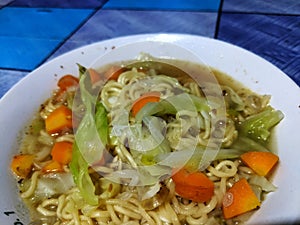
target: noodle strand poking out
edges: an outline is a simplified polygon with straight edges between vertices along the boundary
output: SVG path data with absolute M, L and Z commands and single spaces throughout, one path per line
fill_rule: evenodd
M 270 96 L 261 96 L 245 89 L 239 90 L 229 83 L 214 84 L 206 81 L 203 66 L 185 62 L 169 60 L 190 72 L 193 78 L 197 74 L 201 74 L 201 85 L 191 79 L 183 80 L 179 74 L 163 74 L 176 71 L 169 66 L 164 71 L 163 64 L 153 68 L 143 67 L 132 68 L 124 66 L 121 73 L 101 86 L 100 93 L 97 89 L 100 82 L 86 86 L 94 80 L 88 77 L 90 73 L 82 74 L 79 83 L 64 90 L 58 89 L 42 106 L 20 148 L 23 154 L 34 155 L 34 161 L 28 166 L 29 172 L 20 182 L 21 196 L 32 210 L 33 220 L 39 217 L 48 224 L 63 225 L 99 225 L 110 224 L 131 225 L 206 224 L 210 225 L 221 224 L 242 224 L 247 216 L 239 215 L 225 220 L 221 207 L 227 206 L 230 195 L 228 191 L 238 181 L 245 178 L 260 199 L 267 191 L 266 185 L 273 188 L 267 179 L 258 179 L 256 172 L 241 160 L 240 155 L 251 150 L 264 151 L 269 147 L 267 142 L 254 141 L 252 137 L 243 132 L 241 124 L 254 117 L 271 109 L 269 102 Z M 212 196 L 206 201 L 196 201 L 182 195 L 178 189 L 179 183 L 173 179 L 174 172 L 182 167 L 190 174 L 200 173 L 213 183 Z M 48 132 L 45 122 L 54 111 L 61 107 L 72 112 L 72 116 L 61 114 L 56 120 L 58 128 L 54 133 Z M 196 190 L 195 183 L 184 183 L 186 192 Z M 54 145 L 68 146 L 72 145 L 72 149 L 60 147 L 55 159 Z M 134 116 L 132 109 L 134 104 L 139 104 L 140 108 Z M 224 115 L 220 115 L 222 107 L 226 107 Z M 67 123 L 72 119 L 72 130 Z M 212 160 L 202 163 L 205 157 Z M 92 133 L 89 127 L 95 127 Z M 217 99 L 222 92 L 222 99 Z M 100 75 L 106 72 L 99 70 Z M 90 165 L 84 160 L 89 159 Z M 213 71 L 220 77 L 219 72 Z M 100 139 L 101 146 L 97 144 Z M 94 91 L 98 96 L 93 96 Z

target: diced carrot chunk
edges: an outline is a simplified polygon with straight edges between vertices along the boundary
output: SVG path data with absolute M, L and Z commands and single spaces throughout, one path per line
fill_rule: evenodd
M 191 173 L 187 171 L 187 170 L 183 168 L 178 171 L 172 175 L 172 178 L 175 184 L 175 190 L 177 194 L 184 198 L 192 200 L 198 202 L 204 202 L 210 200 L 214 193 L 214 184 L 206 175 L 201 172 L 193 172 Z
M 45 122 L 46 130 L 49 134 L 52 134 L 60 132 L 65 129 L 71 129 L 72 127 L 72 111 L 67 107 L 62 105 L 53 111 L 47 118 Z
M 64 76 L 59 79 L 58 84 L 57 82 L 58 88 L 59 86 L 61 90 L 64 91 L 71 87 L 75 87 L 79 85 L 79 80 L 78 78 L 73 76 L 69 74 L 68 74 Z
M 278 156 L 270 152 L 248 152 L 241 155 L 241 160 L 248 166 L 255 171 L 258 175 L 262 176 L 266 176 L 276 164 L 278 162 L 279 158 Z
M 72 157 L 72 148 L 73 144 L 71 142 L 65 141 L 61 141 L 63 142 L 56 142 L 53 147 L 51 151 L 52 159 L 60 163 L 61 164 L 66 165 L 71 161 Z
M 34 155 L 30 154 L 22 154 L 18 155 L 15 155 L 12 160 L 11 165 L 11 169 L 14 173 L 15 174 L 21 178 L 25 178 L 28 176 L 32 169 L 33 165 Z
M 256 196 L 251 187 L 245 178 L 243 178 L 235 183 L 225 194 L 222 205 L 223 213 L 225 219 L 229 219 L 244 213 L 252 210 L 260 206 L 260 202 L 258 198 Z
M 58 172 L 62 172 L 64 171 L 63 166 L 63 165 L 56 161 L 53 160 L 51 161 L 42 168 L 41 171 L 44 173 Z

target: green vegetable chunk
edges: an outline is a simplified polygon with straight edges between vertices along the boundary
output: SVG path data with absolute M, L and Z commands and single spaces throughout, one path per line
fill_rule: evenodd
M 270 130 L 283 119 L 284 116 L 282 112 L 278 110 L 274 110 L 270 108 L 268 108 L 268 109 L 257 114 L 249 117 L 239 125 L 238 129 L 241 134 L 250 138 L 255 141 L 257 141 L 263 144 L 266 144 L 270 135 Z

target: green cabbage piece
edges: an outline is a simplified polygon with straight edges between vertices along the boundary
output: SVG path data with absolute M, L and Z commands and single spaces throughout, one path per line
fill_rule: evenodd
M 81 97 L 82 101 L 85 106 L 86 110 L 84 117 L 83 117 L 75 134 L 75 140 L 73 148 L 72 160 L 70 164 L 70 169 L 75 183 L 79 189 L 81 194 L 85 200 L 89 204 L 94 205 L 98 204 L 98 198 L 95 192 L 95 187 L 89 174 L 88 171 L 89 166 L 94 163 L 101 159 L 103 152 L 108 141 L 108 122 L 107 115 L 106 111 L 104 107 L 100 102 L 96 103 L 97 99 L 97 95 L 90 94 L 86 87 L 85 76 L 82 76 L 80 80 L 80 87 Z
M 182 110 L 199 111 L 197 112 L 204 111 L 209 111 L 210 107 L 207 102 L 205 98 L 199 97 L 192 95 L 184 93 L 169 97 L 158 102 L 150 102 L 145 105 L 138 113 L 136 116 L 136 121 L 141 121 L 144 117 L 154 115 L 163 116 L 161 115 L 169 114 L 173 115 L 177 113 L 178 111 Z
M 96 128 L 98 132 L 99 137 L 103 145 L 105 146 L 108 144 L 109 130 L 108 120 L 107 116 L 107 112 L 104 106 L 101 102 L 97 102 L 96 107 L 95 120 Z
M 241 154 L 245 152 L 238 149 L 207 149 L 202 146 L 197 145 L 194 150 L 192 149 L 177 151 L 159 155 L 158 157 L 159 165 L 164 166 L 169 166 L 173 168 L 179 168 L 183 166 L 187 168 L 191 171 L 195 171 L 199 170 L 199 167 L 201 167 L 201 160 L 203 160 L 203 156 L 206 155 L 213 155 L 215 160 L 229 159 L 233 159 L 238 158 Z
M 95 187 L 88 172 L 88 168 L 89 166 L 87 162 L 83 157 L 76 143 L 74 143 L 73 147 L 72 160 L 70 164 L 70 169 L 73 176 L 74 181 L 76 185 L 79 189 L 82 196 L 88 204 L 93 205 L 97 205 L 98 203 L 98 198 L 95 194 Z
M 284 117 L 283 113 L 279 110 L 275 110 L 271 108 L 269 108 L 257 114 L 250 116 L 239 125 L 238 128 L 240 134 L 260 143 L 264 145 L 268 143 L 268 141 L 270 134 L 271 129 L 283 119 Z

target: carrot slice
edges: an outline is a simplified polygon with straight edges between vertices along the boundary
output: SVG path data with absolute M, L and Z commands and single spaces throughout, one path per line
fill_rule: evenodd
M 56 91 L 55 100 L 57 102 L 63 102 L 66 97 L 67 96 L 66 91 L 71 88 L 72 88 L 76 89 L 74 88 L 78 87 L 79 83 L 79 79 L 78 78 L 73 76 L 69 74 L 66 75 L 60 78 L 57 84 L 59 88 L 57 92 Z
M 278 156 L 270 152 L 248 152 L 241 155 L 241 160 L 248 166 L 255 171 L 258 175 L 262 176 L 266 176 L 276 164 L 278 162 L 279 158 Z
M 53 147 L 51 151 L 51 153 L 52 159 L 60 163 L 61 164 L 66 165 L 71 162 L 72 156 L 72 148 L 73 144 L 71 142 L 65 141 L 61 141 L 63 142 L 56 142 Z
M 52 134 L 60 132 L 65 129 L 71 129 L 72 127 L 72 111 L 68 108 L 67 107 L 62 105 L 56 109 L 49 115 L 45 121 L 45 123 L 46 131 L 50 134 Z
M 63 165 L 56 161 L 53 160 L 51 161 L 42 168 L 41 171 L 44 173 L 58 172 L 62 172 L 64 171 L 63 166 Z
M 21 178 L 25 178 L 28 176 L 32 169 L 33 165 L 34 155 L 28 154 L 21 154 L 19 155 L 15 155 L 12 160 L 11 165 L 11 169 L 17 176 Z
M 177 194 L 184 198 L 192 200 L 198 202 L 205 202 L 209 200 L 210 200 L 214 193 L 214 184 L 206 175 L 201 172 L 195 172 L 191 173 L 189 172 L 185 169 L 181 169 L 171 176 L 175 184 L 175 190 Z
M 229 219 L 244 213 L 252 210 L 260 206 L 260 202 L 258 198 L 256 196 L 251 187 L 245 178 L 243 178 L 235 183 L 225 194 L 222 205 L 223 214 L 225 219 Z
M 106 71 L 104 75 L 105 79 L 110 80 L 117 80 L 121 73 L 125 72 L 126 68 L 123 68 L 119 66 L 113 66 L 111 67 L 110 68 L 110 69 Z
M 106 72 L 102 73 L 97 72 L 95 69 L 91 68 L 88 69 L 89 74 L 90 78 L 92 84 L 94 84 L 99 81 L 102 80 L 105 82 L 105 81 L 112 80 L 117 80 L 120 74 L 124 72 L 125 70 L 126 69 L 119 66 L 111 66 Z
M 94 84 L 102 79 L 101 76 L 102 75 L 95 70 L 96 69 L 90 68 L 89 67 L 88 71 L 90 78 L 92 84 Z
M 154 92 L 149 92 L 144 94 L 135 101 L 134 102 L 131 110 L 134 116 L 138 115 L 137 114 L 147 103 L 152 102 L 159 102 L 160 100 L 160 93 L 156 91 L 152 91 Z
M 75 87 L 78 86 L 79 82 L 79 79 L 78 78 L 73 76 L 69 74 L 66 75 L 60 78 L 57 84 L 60 89 L 64 91 L 71 87 Z

